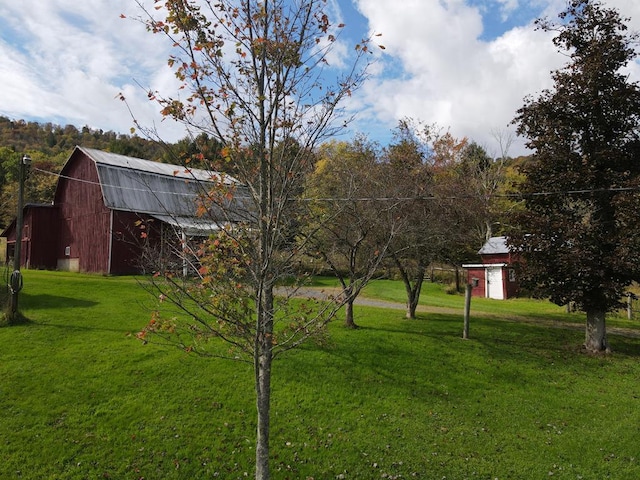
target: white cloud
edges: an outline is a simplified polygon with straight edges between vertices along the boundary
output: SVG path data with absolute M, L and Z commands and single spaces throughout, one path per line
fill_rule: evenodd
M 505 21 L 509 18 L 512 13 L 518 9 L 520 5 L 518 0 L 497 0 L 500 5 L 500 9 L 502 16 L 502 20 Z
M 407 0 L 396 2 L 385 0 L 355 0 L 351 3 L 331 0 L 328 8 L 335 23 L 346 22 L 348 31 L 340 39 L 331 62 L 334 72 L 350 54 L 348 44 L 373 33 L 383 33 L 379 40 L 386 48 L 373 53 L 380 61 L 370 70 L 371 78 L 346 104 L 347 111 L 358 113 L 357 129 L 375 138 L 388 139 L 398 120 L 408 116 L 447 128 L 456 136 L 466 136 L 492 149 L 492 131 L 506 129 L 527 95 L 534 95 L 551 86 L 550 71 L 562 65 L 567 59 L 556 52 L 548 33 L 533 30 L 532 16 L 543 14 L 554 20 L 566 4 L 566 0 Z M 144 87 L 170 95 L 178 94 L 177 81 L 165 64 L 171 47 L 159 37 L 146 32 L 144 26 L 131 19 L 141 14 L 134 0 L 22 0 L 18 2 L 0 2 L 0 115 L 58 123 L 71 123 L 127 133 L 133 123 L 126 106 L 115 97 L 120 92 L 124 93 L 132 110 L 143 125 L 156 125 L 165 139 L 174 140 L 183 136 L 184 130 L 169 121 L 161 121 L 157 105 L 147 100 Z M 618 8 L 624 17 L 632 17 L 630 28 L 640 31 L 640 2 L 625 0 L 606 0 L 607 5 Z M 634 63 L 628 69 L 632 79 L 640 79 L 640 65 Z M 521 141 L 513 147 L 512 154 L 524 152 Z M 353 18 L 353 5 L 363 14 L 364 18 Z M 154 12 L 152 0 L 144 1 Z M 121 20 L 120 12 L 130 18 Z
M 140 14 L 133 0 L 88 1 L 60 0 L 43 2 L 38 0 L 23 0 L 19 2 L 7 2 L 0 6 L 0 26 L 5 32 L 0 38 L 11 37 L 12 43 L 0 42 L 0 81 L 8 98 L 0 104 L 0 114 L 43 121 L 63 122 L 128 133 L 133 121 L 126 106 L 116 98 L 119 92 L 126 92 L 131 109 L 141 123 L 159 122 L 158 106 L 148 101 L 143 89 L 135 85 L 137 80 L 144 87 L 176 87 L 167 78 L 172 77 L 166 66 L 168 52 L 157 39 L 145 31 L 144 26 L 132 19 L 119 18 L 121 13 L 130 16 Z M 183 136 L 183 130 L 175 125 L 163 124 L 165 136 L 174 140 Z
M 491 132 L 516 129 L 510 123 L 527 95 L 535 95 L 552 86 L 550 72 L 564 65 L 568 59 L 557 52 L 551 41 L 552 35 L 535 29 L 531 18 L 527 24 L 512 27 L 499 37 L 483 41 L 483 14 L 490 10 L 490 2 L 506 16 L 515 12 L 518 3 L 514 0 L 492 0 L 474 6 L 459 0 L 412 0 L 400 2 L 389 2 L 385 0 L 358 0 L 359 9 L 368 18 L 370 29 L 383 32 L 387 55 L 382 62 L 395 65 L 403 73 L 393 79 L 380 75 L 365 89 L 366 101 L 370 106 L 366 113 L 389 122 L 388 128 L 394 128 L 398 120 L 407 116 L 422 120 L 428 124 L 436 123 L 460 137 L 466 136 L 493 150 L 496 144 Z M 557 12 L 566 6 L 565 1 L 539 1 L 537 9 L 552 18 L 557 18 Z M 640 2 L 612 1 L 626 15 L 635 14 L 636 21 L 640 21 Z M 512 148 L 511 155 L 525 153 L 522 139 L 517 139 Z M 371 123 L 365 118 L 364 125 Z

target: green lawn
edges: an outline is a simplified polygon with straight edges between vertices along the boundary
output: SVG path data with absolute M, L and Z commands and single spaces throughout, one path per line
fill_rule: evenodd
M 461 340 L 463 296 L 445 295 L 439 286 L 428 284 L 424 303 L 456 309 L 460 312 L 423 314 L 415 321 L 404 320 L 402 311 L 356 307 L 356 319 L 362 329 L 346 330 L 339 320 L 330 326 L 331 336 L 327 345 L 310 344 L 279 359 L 274 368 L 272 415 L 273 479 L 389 479 L 393 478 L 456 479 L 629 479 L 640 478 L 640 339 L 611 335 L 612 355 L 594 358 L 581 353 L 582 330 L 544 327 L 534 323 L 543 318 L 581 322 L 582 317 L 541 301 L 472 301 L 471 340 Z M 152 302 L 132 278 L 26 271 L 20 306 L 29 323 L 0 329 L 0 479 L 140 479 L 245 478 L 253 473 L 254 399 L 251 366 L 217 359 L 205 359 L 137 340 L 134 334 L 147 323 Z M 403 301 L 401 284 L 379 281 L 367 288 L 366 295 Z M 630 321 L 615 319 L 625 326 L 634 326 Z

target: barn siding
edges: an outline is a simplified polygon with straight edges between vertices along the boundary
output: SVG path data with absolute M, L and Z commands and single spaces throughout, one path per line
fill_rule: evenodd
M 25 225 L 25 229 L 28 236 L 28 251 L 29 255 L 27 264 L 29 268 L 42 269 L 50 269 L 56 267 L 56 257 L 55 253 L 57 245 L 58 235 L 58 208 L 51 206 L 34 206 L 29 209 L 28 220 Z
M 59 206 L 61 223 L 60 240 L 56 250 L 56 255 L 59 265 L 63 265 L 77 261 L 77 266 L 80 271 L 110 273 L 108 261 L 110 230 L 110 211 L 104 205 L 94 162 L 80 151 L 76 151 L 77 161 L 67 163 L 66 167 L 63 171 L 56 193 L 55 204 Z M 68 246 L 68 256 L 66 250 Z
M 500 264 L 504 263 L 508 264 L 511 263 L 511 253 L 502 253 L 500 254 L 484 254 L 480 255 L 483 263 L 486 264 Z
M 485 269 L 481 267 L 472 267 L 467 269 L 467 283 L 472 286 L 472 296 L 477 297 L 485 297 L 486 295 L 485 285 L 486 281 L 485 274 Z M 478 281 L 474 283 L 474 279 Z
M 145 241 L 141 237 L 142 232 L 138 224 L 141 220 L 148 220 L 149 217 L 130 212 L 113 211 L 112 241 L 111 260 L 111 273 L 118 274 L 132 274 L 141 272 L 143 269 L 140 264 Z
M 55 268 L 56 263 L 55 253 L 52 248 L 57 242 L 58 222 L 58 209 L 51 205 L 45 205 L 27 204 L 24 209 L 20 266 L 29 268 L 42 269 Z M 7 239 L 7 249 L 4 261 L 7 263 L 15 250 L 16 224 L 14 220 L 4 233 Z
M 513 268 L 507 267 L 504 272 L 505 278 L 506 298 L 510 298 L 518 296 L 520 289 L 519 282 L 515 274 L 515 270 Z
M 57 185 L 53 204 L 36 212 L 28 217 L 25 209 L 24 237 L 22 253 L 24 265 L 36 268 L 57 268 L 63 270 L 116 274 L 138 273 L 145 270 L 141 262 L 142 254 L 149 251 L 145 244 L 160 252 L 165 247 L 163 234 L 164 228 L 179 221 L 198 231 L 212 227 L 211 221 L 198 225 L 192 220 L 195 199 L 202 186 L 193 180 L 210 181 L 212 173 L 195 170 L 187 172 L 181 167 L 77 147 L 63 168 Z M 148 237 L 142 240 L 137 223 L 141 219 L 149 224 Z M 7 243 L 7 254 L 12 251 L 15 244 L 15 238 Z M 9 237 L 16 222 L 3 233 Z M 174 234 L 167 241 L 175 242 Z M 166 263 L 173 266 L 173 258 Z

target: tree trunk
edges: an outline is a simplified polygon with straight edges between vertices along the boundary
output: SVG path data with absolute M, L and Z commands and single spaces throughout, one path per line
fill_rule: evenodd
M 269 441 L 270 419 L 270 392 L 271 370 L 271 351 L 264 352 L 259 356 L 258 363 L 259 370 L 256 374 L 257 406 L 257 432 L 256 455 L 256 480 L 269 480 L 270 476 L 269 467 Z
M 423 284 L 426 269 L 420 268 L 416 276 L 413 286 L 409 283 L 404 285 L 407 287 L 407 304 L 406 319 L 416 319 L 416 312 L 420 297 L 422 282 Z
M 609 351 L 609 348 L 606 333 L 605 314 L 604 310 L 590 309 L 586 311 L 586 327 L 585 342 L 584 346 L 587 351 L 595 353 L 605 352 Z
M 413 285 L 408 272 L 404 267 L 401 261 L 395 256 L 393 256 L 397 268 L 403 281 L 407 295 L 406 310 L 406 319 L 416 319 L 416 311 L 420 297 L 421 289 L 426 273 L 426 267 L 423 265 L 419 265 L 416 274 Z
M 257 418 L 256 463 L 256 480 L 269 480 L 270 476 L 269 463 L 270 404 L 270 392 L 273 338 L 273 292 L 272 287 L 265 287 L 265 291 L 260 294 L 258 312 L 258 332 L 254 357 Z
M 463 339 L 469 339 L 469 332 L 470 312 L 472 292 L 472 285 L 467 283 L 465 287 L 465 304 L 464 308 L 463 329 Z
M 413 291 L 408 294 L 406 314 L 406 318 L 412 320 L 416 318 L 416 311 L 418 303 L 419 298 L 419 294 Z
M 491 239 L 493 235 L 492 226 L 492 222 L 487 219 L 486 221 L 485 219 L 485 242 L 487 242 Z
M 358 327 L 354 320 L 354 314 L 353 310 L 354 304 L 354 298 L 350 296 L 345 305 L 345 325 L 346 327 L 354 329 Z

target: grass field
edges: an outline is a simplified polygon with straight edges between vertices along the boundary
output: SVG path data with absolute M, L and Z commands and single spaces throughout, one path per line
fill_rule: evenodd
M 330 342 L 323 346 L 309 344 L 278 359 L 274 367 L 272 411 L 272 466 L 274 479 L 542 479 L 640 479 L 640 338 L 611 335 L 612 355 L 594 358 L 581 353 L 582 330 L 541 326 L 543 320 L 582 322 L 582 317 L 545 302 L 525 300 L 496 301 L 474 300 L 470 340 L 461 340 L 463 297 L 443 294 L 439 285 L 428 285 L 424 304 L 451 309 L 451 313 L 421 313 L 417 321 L 404 320 L 402 311 L 356 307 L 357 331 L 344 329 L 340 320 L 330 326 Z M 251 366 L 247 364 L 197 357 L 137 340 L 134 334 L 147 323 L 151 302 L 133 278 L 27 271 L 20 303 L 28 323 L 0 329 L 0 479 L 154 479 L 245 478 L 253 474 L 255 412 Z M 401 284 L 379 281 L 367 288 L 366 296 L 403 301 Z M 636 328 L 635 324 L 620 318 L 611 321 L 618 326 Z

